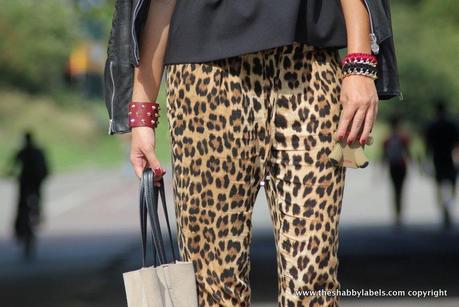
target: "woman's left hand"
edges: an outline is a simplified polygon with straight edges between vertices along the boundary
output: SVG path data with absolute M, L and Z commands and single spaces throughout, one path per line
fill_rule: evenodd
M 343 105 L 343 109 L 337 131 L 337 136 L 340 141 L 346 137 L 346 132 L 349 131 L 347 138 L 347 142 L 350 144 L 360 136 L 359 141 L 362 145 L 366 142 L 374 124 L 378 110 L 378 97 L 375 85 L 374 80 L 366 76 L 358 75 L 349 75 L 343 78 L 341 88 L 340 101 Z

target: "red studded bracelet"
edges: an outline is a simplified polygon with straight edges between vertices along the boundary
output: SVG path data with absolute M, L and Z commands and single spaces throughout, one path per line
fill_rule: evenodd
M 159 122 L 159 112 L 160 108 L 159 103 L 155 102 L 133 102 L 135 101 L 129 103 L 128 108 L 129 108 L 128 115 L 129 127 L 147 127 L 156 128 Z

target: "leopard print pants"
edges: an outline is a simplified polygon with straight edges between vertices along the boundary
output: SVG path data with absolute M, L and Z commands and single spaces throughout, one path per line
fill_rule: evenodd
M 167 95 L 167 112 L 172 147 L 173 185 L 179 249 L 182 259 L 193 262 L 196 272 L 199 306 L 249 306 L 251 294 L 249 279 L 250 266 L 251 218 L 255 200 L 263 181 L 276 240 L 279 306 L 337 306 L 340 298 L 334 295 L 306 295 L 303 290 L 337 290 L 340 286 L 337 275 L 338 226 L 344 187 L 345 167 L 336 167 L 327 159 L 333 145 L 332 134 L 336 131 L 342 106 L 339 101 L 342 73 L 337 49 L 321 49 L 299 43 L 204 63 L 166 65 Z

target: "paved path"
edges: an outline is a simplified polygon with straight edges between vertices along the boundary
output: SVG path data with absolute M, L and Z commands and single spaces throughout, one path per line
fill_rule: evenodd
M 61 175 L 51 178 L 46 186 L 45 199 L 46 223 L 41 231 L 37 259 L 32 263 L 23 263 L 19 257 L 20 251 L 10 237 L 11 220 L 14 214 L 15 187 L 11 181 L 0 181 L 0 298 L 2 307 L 107 306 L 124 306 L 121 272 L 139 266 L 138 252 L 137 181 L 130 172 L 114 170 L 88 171 Z M 381 288 L 385 289 L 448 288 L 449 294 L 447 300 L 409 300 L 405 298 L 388 300 L 372 299 L 344 299 L 342 306 L 411 306 L 424 304 L 431 306 L 459 306 L 459 286 L 455 279 L 458 275 L 459 237 L 457 231 L 442 232 L 439 224 L 440 216 L 436 206 L 431 182 L 414 171 L 410 172 L 407 181 L 405 221 L 407 228 L 397 231 L 391 228 L 392 209 L 388 204 L 390 193 L 386 173 L 373 167 L 363 170 L 348 170 L 346 188 L 341 219 L 341 281 L 346 288 Z M 253 217 L 254 241 L 252 248 L 254 302 L 262 303 L 254 306 L 272 306 L 275 298 L 274 251 L 270 222 L 264 192 L 260 190 Z M 169 206 L 171 202 L 170 168 L 166 178 Z M 459 209 L 457 203 L 453 213 L 458 221 Z

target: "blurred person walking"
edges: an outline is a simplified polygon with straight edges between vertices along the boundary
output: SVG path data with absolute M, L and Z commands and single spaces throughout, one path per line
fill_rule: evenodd
M 16 239 L 24 245 L 24 256 L 27 258 L 33 257 L 35 241 L 35 229 L 41 220 L 41 191 L 44 180 L 49 174 L 49 169 L 45 154 L 43 150 L 37 146 L 34 140 L 32 132 L 26 131 L 24 134 L 24 144 L 22 148 L 18 150 L 14 156 L 12 168 L 13 173 L 16 168 L 20 169 L 17 176 L 18 184 L 18 191 L 17 210 L 14 225 L 14 232 Z
M 409 163 L 410 153 L 409 151 L 410 139 L 409 135 L 401 129 L 400 124 L 401 119 L 399 115 L 395 114 L 390 118 L 390 132 L 383 142 L 383 155 L 382 159 L 384 164 L 388 167 L 393 190 L 395 215 L 395 222 L 396 226 L 401 226 L 402 201 L 403 187 L 407 172 L 407 168 Z
M 454 150 L 459 146 L 459 131 L 458 126 L 448 115 L 447 105 L 444 99 L 438 98 L 435 105 L 436 114 L 436 118 L 429 124 L 425 130 L 425 134 L 426 154 L 433 162 L 434 169 L 438 203 L 442 211 L 443 217 L 443 225 L 445 229 L 449 229 L 452 225 L 451 217 L 451 210 L 456 194 L 456 182 L 458 170 L 454 162 L 453 155 Z

